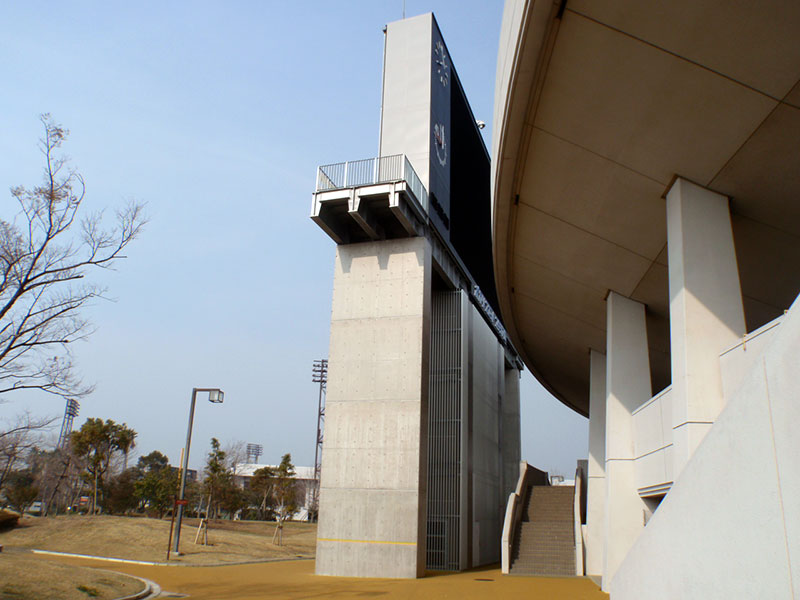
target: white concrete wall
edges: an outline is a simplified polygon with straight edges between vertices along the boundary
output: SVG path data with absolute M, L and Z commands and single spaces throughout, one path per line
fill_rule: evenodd
M 671 387 L 668 387 L 635 410 L 633 416 L 636 484 L 640 495 L 657 495 L 663 493 L 673 481 L 672 433 L 672 408 Z
M 320 502 L 316 572 L 323 575 L 386 577 L 416 577 L 424 574 L 426 501 L 428 358 L 430 338 L 431 252 L 429 243 L 423 237 L 399 240 L 338 246 L 335 269 Z
M 431 73 L 433 22 L 431 13 L 387 24 L 384 66 L 383 100 L 380 141 L 380 156 L 406 154 L 424 186 L 429 190 L 430 147 Z
M 787 599 L 800 597 L 800 469 L 796 458 L 800 453 L 800 438 L 796 431 L 800 418 L 797 377 L 800 352 L 800 303 L 796 300 L 770 345 L 750 367 L 736 390 L 726 395 L 727 405 L 692 457 L 610 583 L 613 600 L 648 598 L 652 600 L 756 598 Z
M 783 320 L 782 316 L 764 325 L 755 331 L 749 333 L 720 354 L 720 365 L 723 390 L 727 398 L 740 386 L 742 380 L 750 369 L 761 357 L 765 349 L 769 347 Z

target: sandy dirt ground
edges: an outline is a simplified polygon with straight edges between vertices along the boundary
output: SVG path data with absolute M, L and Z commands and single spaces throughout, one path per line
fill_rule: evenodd
M 117 573 L 80 566 L 62 564 L 51 561 L 44 561 L 28 554 L 15 553 L 6 551 L 0 553 L 0 600 L 38 600 L 49 599 L 70 600 L 86 600 L 90 598 L 97 600 L 110 600 L 134 594 L 142 590 L 144 586 L 141 581 Z
M 309 560 L 231 566 L 182 568 L 169 566 L 144 566 L 121 564 L 103 564 L 108 568 L 150 579 L 158 583 L 164 591 L 164 597 L 174 594 L 188 594 L 192 600 L 268 600 L 275 599 L 292 600 L 322 598 L 347 599 L 361 599 L 378 597 L 388 600 L 450 599 L 455 600 L 500 599 L 553 600 L 604 600 L 608 599 L 590 579 L 582 578 L 507 577 L 501 574 L 498 568 L 482 569 L 453 574 L 432 574 L 422 579 L 406 580 L 325 577 L 314 575 L 314 562 Z M 72 564 L 87 564 L 79 559 L 57 559 Z
M 33 579 L 45 583 L 53 578 L 46 569 L 62 568 L 66 565 L 107 569 L 153 580 L 161 586 L 165 596 L 186 595 L 195 600 L 251 600 L 327 598 L 381 598 L 402 600 L 438 598 L 457 600 L 519 598 L 538 600 L 601 600 L 609 598 L 590 579 L 581 578 L 507 577 L 496 568 L 480 569 L 462 573 L 433 573 L 419 580 L 340 578 L 315 576 L 313 560 L 285 560 L 299 556 L 313 557 L 316 531 L 315 526 L 304 523 L 289 523 L 284 530 L 285 546 L 278 548 L 271 544 L 274 523 L 226 522 L 212 526 L 209 535 L 212 546 L 204 547 L 193 544 L 197 524 L 189 522 L 184 529 L 182 547 L 187 554 L 169 564 L 150 566 L 39 555 L 24 555 L 27 562 L 11 572 L 19 573 L 21 569 Z M 66 517 L 54 519 L 26 519 L 23 527 L 0 534 L 0 543 L 13 550 L 24 547 L 141 560 L 163 561 L 170 522 L 146 518 L 100 517 Z M 90 598 L 80 591 L 78 596 L 55 595 L 44 590 L 37 595 L 2 595 L 2 600 L 44 598 Z M 274 561 L 245 565 L 202 566 L 254 559 Z M 0 570 L 0 583 L 8 580 Z M 99 590 L 99 585 L 82 584 Z
M 49 518 L 24 517 L 16 529 L 0 532 L 0 543 L 10 548 L 36 549 L 155 562 L 165 562 L 169 536 L 170 521 L 165 520 L 131 517 L 99 516 L 76 516 Z M 226 521 L 212 522 L 209 527 L 209 546 L 194 544 L 197 530 L 197 520 L 189 519 L 184 521 L 181 537 L 182 557 L 172 554 L 170 562 L 184 564 L 214 564 L 280 558 L 314 557 L 317 525 L 308 523 L 286 523 L 283 532 L 283 546 L 278 546 L 271 543 L 276 523 L 247 521 L 234 522 Z

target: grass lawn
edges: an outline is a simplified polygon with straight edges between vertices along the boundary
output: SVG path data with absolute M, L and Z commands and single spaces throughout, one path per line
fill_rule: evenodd
M 90 568 L 66 565 L 39 559 L 28 554 L 10 553 L 6 551 L 0 554 L 0 600 L 39 600 L 56 598 L 60 600 L 87 600 L 93 598 L 97 600 L 110 600 L 134 594 L 143 589 L 142 582 L 124 575 Z
M 18 548 L 37 549 L 137 560 L 163 562 L 166 558 L 170 521 L 142 517 L 94 516 L 75 515 L 45 518 L 23 517 L 15 529 L 0 532 L 0 544 L 12 549 Z M 215 521 L 209 524 L 208 538 L 209 546 L 194 544 L 198 524 L 196 519 L 185 519 L 181 536 L 181 556 L 171 554 L 170 563 L 203 565 L 274 558 L 310 558 L 314 556 L 316 541 L 316 523 L 285 523 L 283 531 L 283 546 L 272 544 L 275 522 L 243 521 Z

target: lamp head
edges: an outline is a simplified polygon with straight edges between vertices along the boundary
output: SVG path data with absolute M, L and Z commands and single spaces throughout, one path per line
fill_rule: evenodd
M 213 403 L 223 403 L 224 399 L 224 392 L 218 389 L 214 389 L 209 391 L 209 401 Z

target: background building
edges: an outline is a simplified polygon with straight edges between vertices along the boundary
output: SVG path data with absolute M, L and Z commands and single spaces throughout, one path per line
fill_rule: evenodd
M 291 520 L 304 521 L 309 519 L 309 514 L 314 508 L 314 490 L 316 486 L 313 467 L 294 466 L 297 493 L 296 498 L 297 510 L 290 516 Z M 253 463 L 240 463 L 235 465 L 234 476 L 236 484 L 240 487 L 245 488 L 249 487 L 249 480 L 257 470 L 265 467 L 277 471 L 279 465 L 269 465 Z

